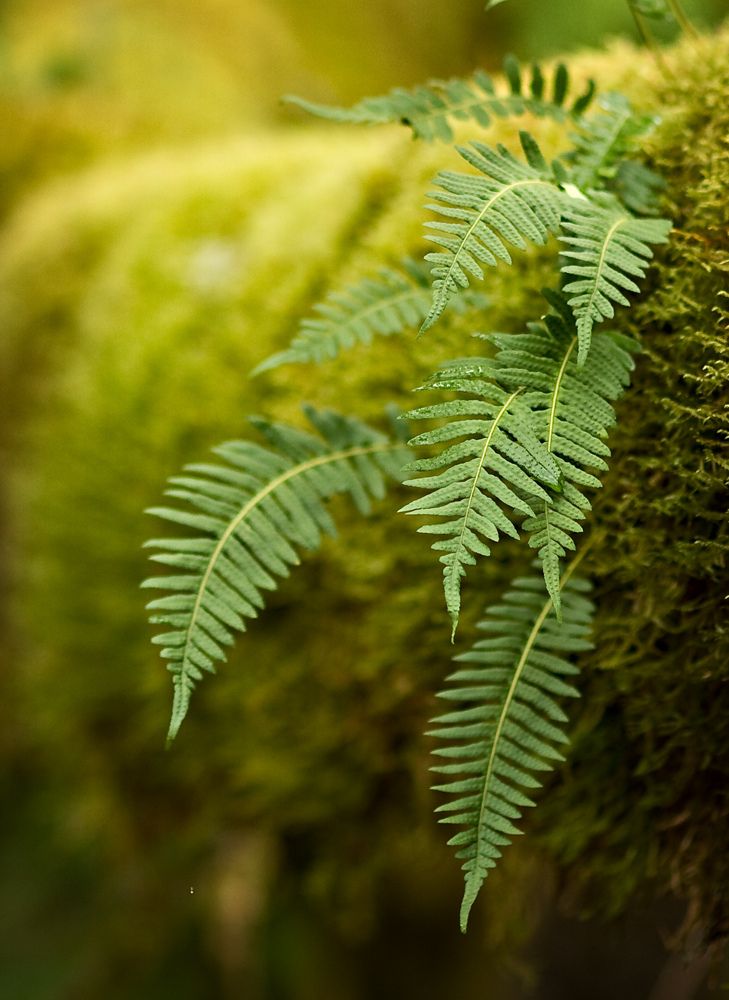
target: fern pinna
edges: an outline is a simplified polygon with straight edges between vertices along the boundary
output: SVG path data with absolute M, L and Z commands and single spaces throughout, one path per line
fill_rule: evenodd
M 404 457 L 403 446 L 355 419 L 306 407 L 305 413 L 318 435 L 259 419 L 251 421 L 270 447 L 247 441 L 233 441 L 214 449 L 224 463 L 187 465 L 187 475 L 172 478 L 167 495 L 187 503 L 189 508 L 152 508 L 149 513 L 195 531 L 192 537 L 156 539 L 146 545 L 160 550 L 150 558 L 178 570 L 177 574 L 149 578 L 143 586 L 171 592 L 148 603 L 151 622 L 172 628 L 155 637 L 174 680 L 174 700 L 167 741 L 174 739 L 188 710 L 191 693 L 205 671 L 214 672 L 216 663 L 225 659 L 224 647 L 232 645 L 234 632 L 246 630 L 245 619 L 255 618 L 264 606 L 263 591 L 276 589 L 276 578 L 289 575 L 289 567 L 299 563 L 298 548 L 316 549 L 324 533 L 335 534 L 335 526 L 324 502 L 337 493 L 348 493 L 362 515 L 369 512 L 372 498 L 383 497 L 386 478 L 398 478 Z
M 475 565 L 478 556 L 490 556 L 488 541 L 496 541 L 501 533 L 516 538 L 515 515 L 536 516 L 526 497 L 549 503 L 550 496 L 545 487 L 559 485 L 559 469 L 534 432 L 530 413 L 521 400 L 522 389 L 505 390 L 494 382 L 453 377 L 447 387 L 469 397 L 423 407 L 409 412 L 408 419 L 448 419 L 447 423 L 410 440 L 410 446 L 448 445 L 435 456 L 416 460 L 409 468 L 413 471 L 437 473 L 408 480 L 404 484 L 428 491 L 426 495 L 403 507 L 402 512 L 439 520 L 421 526 L 417 531 L 445 536 L 433 543 L 433 549 L 442 553 L 445 599 L 454 635 L 459 619 L 461 582 L 468 566 Z
M 590 590 L 588 582 L 574 575 L 577 559 L 561 580 L 563 616 L 560 623 L 538 575 L 516 579 L 500 604 L 490 607 L 477 628 L 488 636 L 454 659 L 463 665 L 446 679 L 451 685 L 439 693 L 440 699 L 460 703 L 460 707 L 433 719 L 431 734 L 444 744 L 433 751 L 439 762 L 432 770 L 448 779 L 434 789 L 455 797 L 436 809 L 441 822 L 465 827 L 448 841 L 458 848 L 457 857 L 464 862 L 465 888 L 461 911 L 461 929 L 465 932 L 470 911 L 482 884 L 513 836 L 521 832 L 515 825 L 525 808 L 535 804 L 522 790 L 532 791 L 541 784 L 534 774 L 550 770 L 564 758 L 558 748 L 567 743 L 564 727 L 567 717 L 556 698 L 576 697 L 579 692 L 562 678 L 579 672 L 566 656 L 592 648 L 588 639 L 594 606 L 584 594 Z
M 520 135 L 527 162 L 523 163 L 502 146 L 492 149 L 480 143 L 473 143 L 471 148 L 458 147 L 458 151 L 465 161 L 479 172 L 480 176 L 446 171 L 439 174 L 435 181 L 439 189 L 431 194 L 437 203 L 426 206 L 450 221 L 427 221 L 427 239 L 441 246 L 442 250 L 425 256 L 432 264 L 433 292 L 432 306 L 421 328 L 424 332 L 437 321 L 452 296 L 469 285 L 469 275 L 481 279 L 485 276 L 481 265 L 495 266 L 500 262 L 511 265 L 510 246 L 524 251 L 529 243 L 543 245 L 549 234 L 559 230 L 562 195 L 552 168 L 547 165 L 536 144 L 526 132 Z
M 538 550 L 547 588 L 559 617 L 560 613 L 560 562 L 575 546 L 573 535 L 583 532 L 581 523 L 592 506 L 584 491 L 601 487 L 600 473 L 606 472 L 610 451 L 605 439 L 616 418 L 612 404 L 629 384 L 637 343 L 614 331 L 598 332 L 585 365 L 578 364 L 578 333 L 565 296 L 546 289 L 544 293 L 552 309 L 540 323 L 530 323 L 525 334 L 492 334 L 482 338 L 497 349 L 493 357 L 451 363 L 427 381 L 425 388 L 479 394 L 490 389 L 490 378 L 508 390 L 521 392 L 522 405 L 528 408 L 531 429 L 557 468 L 557 484 L 544 483 L 539 492 L 521 491 L 522 512 L 527 514 L 521 525 L 528 534 L 529 546 Z M 428 480 L 411 480 L 406 484 L 428 488 Z M 420 513 L 433 515 L 426 498 Z M 417 437 L 410 444 L 421 444 Z

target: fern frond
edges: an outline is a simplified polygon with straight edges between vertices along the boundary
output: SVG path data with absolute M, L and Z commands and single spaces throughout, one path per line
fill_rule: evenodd
M 599 206 L 591 202 L 572 199 L 565 210 L 562 226 L 564 233 L 560 238 L 567 248 L 561 251 L 565 262 L 561 269 L 564 275 L 577 277 L 564 285 L 564 292 L 570 294 L 569 303 L 575 316 L 579 343 L 578 364 L 584 364 L 589 350 L 593 325 L 614 315 L 614 303 L 629 305 L 625 292 L 640 292 L 637 280 L 643 278 L 653 254 L 648 245 L 666 243 L 673 223 L 665 219 L 638 219 L 617 208 Z
M 151 514 L 193 530 L 193 537 L 151 540 L 146 546 L 161 550 L 150 558 L 175 570 L 173 575 L 149 578 L 141 586 L 169 592 L 148 604 L 151 622 L 172 628 L 153 638 L 173 675 L 174 695 L 168 742 L 175 737 L 187 711 L 192 691 L 205 672 L 214 672 L 216 663 L 225 660 L 225 647 L 232 645 L 234 633 L 246 630 L 245 619 L 255 618 L 264 605 L 263 591 L 276 589 L 278 577 L 289 576 L 289 567 L 299 563 L 298 548 L 315 549 L 323 534 L 336 532 L 325 501 L 337 493 L 349 493 L 361 513 L 369 512 L 371 498 L 383 496 L 386 477 L 398 477 L 405 457 L 403 446 L 350 417 L 306 407 L 305 412 L 317 435 L 260 419 L 251 420 L 270 447 L 247 441 L 233 441 L 214 449 L 223 463 L 187 465 L 185 475 L 171 478 L 168 495 L 186 503 L 184 508 L 152 508 Z
M 578 365 L 578 335 L 566 298 L 555 293 L 544 292 L 556 312 L 547 315 L 541 324 L 530 324 L 527 333 L 519 335 L 494 334 L 487 338 L 499 349 L 495 359 L 486 363 L 504 386 L 527 386 L 524 401 L 531 409 L 535 430 L 559 469 L 561 486 L 548 503 L 538 498 L 528 498 L 536 513 L 521 525 L 529 534 L 529 546 L 538 550 L 548 592 L 553 602 L 557 618 L 561 616 L 560 581 L 561 563 L 567 552 L 575 550 L 574 535 L 582 532 L 581 523 L 592 506 L 584 491 L 601 487 L 600 473 L 606 472 L 610 450 L 604 440 L 615 420 L 613 405 L 628 385 L 634 365 L 631 354 L 639 347 L 633 340 L 613 332 L 596 333 L 585 365 Z
M 377 278 L 366 278 L 342 291 L 332 292 L 324 302 L 314 307 L 316 315 L 303 320 L 295 337 L 287 349 L 271 356 L 254 369 L 254 375 L 288 363 L 322 362 L 334 358 L 342 351 L 358 344 L 370 344 L 375 336 L 391 336 L 419 326 L 429 311 L 431 296 L 427 266 L 406 258 L 402 263 L 402 271 L 382 269 Z M 452 307 L 460 312 L 473 308 L 485 308 L 487 301 L 483 294 L 470 290 L 465 295 L 453 300 Z
M 431 193 L 438 203 L 427 206 L 450 221 L 427 222 L 428 238 L 444 249 L 425 256 L 432 263 L 433 299 L 431 308 L 421 328 L 425 331 L 435 323 L 454 294 L 469 286 L 470 277 L 483 278 L 482 265 L 496 266 L 499 261 L 510 264 L 512 259 L 506 244 L 523 251 L 529 242 L 543 246 L 549 234 L 558 231 L 564 197 L 533 139 L 526 132 L 519 135 L 528 161 L 524 164 L 501 145 L 493 149 L 476 142 L 469 148 L 458 147 L 459 154 L 479 172 L 478 176 L 449 172 L 439 172 L 435 182 L 441 190 Z
M 584 91 L 568 105 L 567 100 L 570 82 L 567 68 L 561 63 L 556 66 L 551 80 L 547 81 L 540 67 L 534 64 L 526 80 L 515 57 L 511 56 L 504 61 L 504 71 L 509 87 L 509 93 L 499 93 L 493 79 L 483 71 L 476 71 L 471 79 L 434 80 L 425 85 L 410 89 L 397 88 L 383 96 L 366 98 L 349 108 L 335 107 L 315 103 L 293 96 L 287 96 L 284 100 L 313 115 L 340 123 L 371 125 L 401 123 L 411 127 L 415 139 L 449 141 L 453 139 L 452 121 L 472 121 L 485 128 L 490 125 L 492 117 L 505 118 L 529 113 L 562 121 L 569 117 L 578 118 L 592 101 L 595 89 L 594 81 L 590 80 Z
M 613 93 L 603 96 L 599 101 L 599 109 L 580 121 L 577 129 L 571 136 L 573 148 L 563 159 L 571 166 L 572 181 L 581 190 L 587 192 L 592 189 L 601 188 L 614 177 L 618 164 L 636 151 L 638 144 L 654 127 L 657 120 L 654 116 L 636 113 L 627 98 L 620 94 Z
M 607 183 L 608 188 L 616 195 L 629 211 L 639 215 L 658 215 L 661 197 L 666 186 L 665 179 L 638 160 L 624 159 L 618 162 L 614 175 Z
M 534 774 L 551 770 L 564 757 L 558 748 L 569 742 L 563 728 L 567 718 L 557 699 L 578 696 L 577 690 L 563 678 L 575 676 L 579 670 L 566 656 L 591 648 L 588 638 L 593 614 L 593 604 L 585 597 L 590 585 L 572 573 L 576 559 L 562 580 L 563 622 L 557 622 L 551 600 L 545 597 L 541 579 L 534 576 L 517 579 L 500 604 L 490 608 L 478 628 L 489 634 L 469 651 L 455 658 L 462 666 L 447 679 L 451 685 L 438 696 L 446 701 L 459 703 L 459 708 L 433 719 L 431 735 L 446 744 L 433 751 L 439 762 L 432 770 L 448 779 L 434 788 L 453 798 L 436 809 L 441 822 L 465 827 L 448 841 L 455 846 L 465 874 L 465 887 L 460 916 L 461 931 L 465 932 L 471 908 L 483 883 L 513 837 L 521 832 L 516 825 L 524 809 L 535 804 L 528 795 L 541 784 Z
M 457 627 L 460 610 L 461 582 L 467 567 L 475 565 L 478 556 L 488 557 L 491 551 L 488 543 L 498 540 L 500 533 L 516 538 L 515 515 L 535 516 L 534 508 L 523 498 L 528 495 L 549 504 L 551 495 L 541 484 L 556 487 L 559 482 L 559 470 L 533 432 L 530 412 L 520 403 L 521 388 L 506 391 L 495 383 L 466 377 L 449 380 L 448 389 L 471 396 L 420 408 L 407 413 L 409 419 L 448 419 L 446 424 L 416 436 L 410 442 L 411 447 L 449 444 L 436 456 L 417 460 L 408 467 L 409 471 L 427 473 L 441 471 L 406 481 L 405 485 L 428 491 L 426 495 L 402 507 L 402 513 L 439 519 L 418 528 L 418 532 L 445 536 L 432 545 L 433 550 L 441 553 L 446 604 L 452 623 L 452 638 Z

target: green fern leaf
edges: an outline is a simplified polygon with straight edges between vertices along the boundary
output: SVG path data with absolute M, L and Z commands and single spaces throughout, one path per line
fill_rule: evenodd
M 214 672 L 216 663 L 225 660 L 225 647 L 232 645 L 234 633 L 246 630 L 245 619 L 255 618 L 264 605 L 263 591 L 276 589 L 276 578 L 289 575 L 289 567 L 299 563 L 298 548 L 315 549 L 323 534 L 336 532 L 325 502 L 336 493 L 349 493 L 361 513 L 369 512 L 371 498 L 383 496 L 386 476 L 398 478 L 406 455 L 403 446 L 350 417 L 306 407 L 305 413 L 318 435 L 259 419 L 251 420 L 270 446 L 266 448 L 249 441 L 233 441 L 214 449 L 224 463 L 189 465 L 184 476 L 171 478 L 167 494 L 187 504 L 184 508 L 153 508 L 149 513 L 193 530 L 193 537 L 152 540 L 146 545 L 161 550 L 150 558 L 175 570 L 173 575 L 149 578 L 141 585 L 169 592 L 148 604 L 151 622 L 172 628 L 153 638 L 173 675 L 174 695 L 168 742 L 174 739 L 187 712 L 192 691 L 205 672 Z
M 634 365 L 631 355 L 639 345 L 616 332 L 597 333 L 586 363 L 579 367 L 577 357 L 578 339 L 574 321 L 564 296 L 548 291 L 546 295 L 555 312 L 546 316 L 544 322 L 531 324 L 526 335 L 494 334 L 487 338 L 499 349 L 494 360 L 485 364 L 504 386 L 527 386 L 523 402 L 531 408 L 535 430 L 559 468 L 561 487 L 548 504 L 539 498 L 528 498 L 536 516 L 525 519 L 522 526 L 529 534 L 529 546 L 538 550 L 546 585 L 558 618 L 562 615 L 559 583 L 562 558 L 576 547 L 572 536 L 582 532 L 581 524 L 591 507 L 584 491 L 602 486 L 599 475 L 606 471 L 610 450 L 604 440 L 615 420 L 613 405 L 628 385 Z
M 428 446 L 448 443 L 446 448 L 434 456 L 417 460 L 409 466 L 410 470 L 424 473 L 439 472 L 406 481 L 405 485 L 428 491 L 426 495 L 402 507 L 401 513 L 439 519 L 418 528 L 418 532 L 445 536 L 433 544 L 432 549 L 441 553 L 446 604 L 452 623 L 452 638 L 457 627 L 460 610 L 461 582 L 468 566 L 476 565 L 477 557 L 489 557 L 491 549 L 488 543 L 498 540 L 501 534 L 519 537 L 513 522 L 515 515 L 535 516 L 534 508 L 523 498 L 528 495 L 550 503 L 550 494 L 541 484 L 556 487 L 559 483 L 559 469 L 532 430 L 530 412 L 520 403 L 521 388 L 506 391 L 495 383 L 465 377 L 448 381 L 447 389 L 471 396 L 420 408 L 406 414 L 409 419 L 448 419 L 447 423 L 417 436 L 410 441 L 410 446 Z
M 435 179 L 441 190 L 432 193 L 438 204 L 427 206 L 450 221 L 426 223 L 428 239 L 441 246 L 444 250 L 425 256 L 432 263 L 433 303 L 420 331 L 425 331 L 434 324 L 453 295 L 469 286 L 470 277 L 483 278 L 482 265 L 495 266 L 500 261 L 510 265 L 511 259 L 507 244 L 523 251 L 529 242 L 542 246 L 550 233 L 558 232 L 564 197 L 533 139 L 523 131 L 520 135 L 527 163 L 518 160 L 502 146 L 492 149 L 479 143 L 473 143 L 471 148 L 458 148 L 460 155 L 480 172 L 478 176 L 443 171 Z
M 550 117 L 558 121 L 579 117 L 590 104 L 595 90 L 594 81 L 590 80 L 582 93 L 568 106 L 566 102 L 569 86 L 569 77 L 564 64 L 557 65 L 551 84 L 551 96 L 546 96 L 544 74 L 539 66 L 532 67 L 527 89 L 523 84 L 521 70 L 514 56 L 505 59 L 504 67 L 510 93 L 499 93 L 492 78 L 483 71 L 477 71 L 470 80 L 454 79 L 443 81 L 436 80 L 410 90 L 398 88 L 383 96 L 364 99 L 350 108 L 334 107 L 315 103 L 293 96 L 287 96 L 284 100 L 313 115 L 340 123 L 367 125 L 402 123 L 410 127 L 415 138 L 428 141 L 439 140 L 450 142 L 453 138 L 452 121 L 472 121 L 484 128 L 489 126 L 493 117 L 504 118 L 530 113 L 540 117 Z
M 383 268 L 377 278 L 366 278 L 357 284 L 329 295 L 325 302 L 315 306 L 315 316 L 304 319 L 295 338 L 287 349 L 268 358 L 253 371 L 254 375 L 288 363 L 323 362 L 358 344 L 370 344 L 375 336 L 388 336 L 402 333 L 406 329 L 416 329 L 428 313 L 431 297 L 427 266 L 406 258 L 400 272 Z M 487 307 L 487 298 L 479 293 L 470 291 L 452 303 L 456 311 Z
M 567 718 L 557 699 L 578 696 L 577 690 L 564 679 L 579 672 L 566 656 L 592 648 L 588 639 L 593 613 L 592 603 L 585 597 L 590 585 L 573 574 L 576 559 L 562 580 L 563 622 L 557 622 L 551 600 L 545 597 L 541 579 L 534 577 L 517 579 L 501 604 L 491 607 L 478 627 L 489 634 L 468 652 L 454 658 L 463 665 L 447 679 L 451 685 L 438 696 L 446 701 L 459 703 L 459 707 L 432 720 L 430 734 L 446 744 L 433 750 L 439 762 L 432 770 L 448 779 L 434 788 L 454 798 L 436 809 L 441 822 L 465 827 L 448 841 L 455 848 L 465 874 L 465 887 L 460 916 L 461 931 L 466 931 L 470 911 L 483 883 L 513 837 L 521 832 L 516 825 L 524 809 L 535 804 L 527 794 L 541 785 L 535 774 L 553 769 L 563 757 L 559 749 L 568 742 L 563 728 Z
M 578 364 L 584 364 L 589 350 L 593 325 L 614 315 L 614 303 L 630 305 L 625 293 L 641 291 L 636 281 L 643 278 L 653 254 L 648 245 L 666 243 L 673 223 L 665 219 L 638 219 L 617 208 L 603 208 L 591 202 L 572 199 L 565 210 L 562 226 L 565 234 L 559 238 L 567 247 L 561 252 L 565 262 L 561 269 L 563 274 L 576 277 L 564 285 L 564 293 L 570 293 L 569 303 L 575 316 L 579 341 Z

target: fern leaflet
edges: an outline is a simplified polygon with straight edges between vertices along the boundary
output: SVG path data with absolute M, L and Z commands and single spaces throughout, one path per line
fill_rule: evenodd
M 426 222 L 428 239 L 443 247 L 442 251 L 425 255 L 432 265 L 433 303 L 420 331 L 425 331 L 437 321 L 451 296 L 469 286 L 469 276 L 483 279 L 482 264 L 495 267 L 499 261 L 511 264 L 511 257 L 506 244 L 524 250 L 529 242 L 543 246 L 549 233 L 558 231 L 564 197 L 537 146 L 528 134 L 521 132 L 520 137 L 528 161 L 524 164 L 501 145 L 493 149 L 475 142 L 471 148 L 458 148 L 460 155 L 480 172 L 481 177 L 444 171 L 435 178 L 441 190 L 432 194 L 438 203 L 427 206 L 452 222 Z
M 415 138 L 428 141 L 439 140 L 450 142 L 453 138 L 452 121 L 472 121 L 485 128 L 490 125 L 492 116 L 503 118 L 521 115 L 528 112 L 540 117 L 548 116 L 558 121 L 579 117 L 590 104 L 596 88 L 591 79 L 583 92 L 568 105 L 569 77 L 566 67 L 561 63 L 556 67 L 549 88 L 539 65 L 532 66 L 528 81 L 524 79 L 517 59 L 511 55 L 504 61 L 504 73 L 509 86 L 509 93 L 499 93 L 492 78 L 483 71 L 476 71 L 470 80 L 455 79 L 430 81 L 427 85 L 409 89 L 397 88 L 383 96 L 366 98 L 349 108 L 334 107 L 315 103 L 293 96 L 285 97 L 286 101 L 313 115 L 340 123 L 372 125 L 402 123 L 410 127 Z
M 488 338 L 499 350 L 490 368 L 504 386 L 527 386 L 524 401 L 531 408 L 536 431 L 559 468 L 561 487 L 552 497 L 552 504 L 529 498 L 536 515 L 523 521 L 523 528 L 529 532 L 529 546 L 538 550 L 546 585 L 559 619 L 561 615 L 560 564 L 567 551 L 576 548 L 572 536 L 582 531 L 581 523 L 591 507 L 583 490 L 602 486 L 596 473 L 606 472 L 610 450 L 604 440 L 615 419 L 613 403 L 627 387 L 634 365 L 631 355 L 639 345 L 614 331 L 596 334 L 586 365 L 579 366 L 577 359 L 577 333 L 567 302 L 563 296 L 547 291 L 545 295 L 556 311 L 547 315 L 542 324 L 530 324 L 527 333 L 519 335 L 494 334 Z
M 534 802 L 525 793 L 541 786 L 534 773 L 551 770 L 563 757 L 558 748 L 568 742 L 563 728 L 567 718 L 556 698 L 578 696 L 577 690 L 563 679 L 579 672 L 564 655 L 592 648 L 588 638 L 593 612 L 592 603 L 584 596 L 590 585 L 573 574 L 575 559 L 562 580 L 563 623 L 556 620 L 551 599 L 545 597 L 541 579 L 534 576 L 516 579 L 500 605 L 492 606 L 478 628 L 490 634 L 488 638 L 477 642 L 471 650 L 454 658 L 464 665 L 449 677 L 450 686 L 438 697 L 458 703 L 462 706 L 431 721 L 436 728 L 429 733 L 446 744 L 433 750 L 440 762 L 431 770 L 448 778 L 445 784 L 436 785 L 434 789 L 455 797 L 437 808 L 441 822 L 466 827 L 449 840 L 463 864 L 465 887 L 460 916 L 461 931 L 465 932 L 471 909 L 482 884 L 513 837 L 521 832 L 515 824 Z
M 562 274 L 576 277 L 564 285 L 564 293 L 570 293 L 569 303 L 576 318 L 579 347 L 577 364 L 584 364 L 589 350 L 593 325 L 614 315 L 614 303 L 629 306 L 625 291 L 640 292 L 636 279 L 643 279 L 653 254 L 648 245 L 666 243 L 673 223 L 665 219 L 637 219 L 619 208 L 599 206 L 591 202 L 572 199 L 565 211 L 562 225 L 564 233 L 560 238 L 567 248 L 561 252 L 566 262 L 561 266 Z
M 314 307 L 316 315 L 303 319 L 296 336 L 286 350 L 273 355 L 260 364 L 252 374 L 257 374 L 288 363 L 323 362 L 358 344 L 370 344 L 375 336 L 386 336 L 398 334 L 409 328 L 417 328 L 428 313 L 431 297 L 427 268 L 421 263 L 405 259 L 400 272 L 383 268 L 377 278 L 367 278 L 344 290 L 331 293 L 326 301 Z M 472 308 L 484 308 L 487 303 L 485 295 L 469 290 L 465 295 L 453 301 L 452 306 L 459 312 Z
M 172 627 L 154 638 L 173 676 L 174 696 L 168 741 L 175 737 L 188 709 L 191 693 L 205 671 L 214 672 L 216 663 L 226 659 L 224 648 L 232 644 L 234 632 L 245 631 L 245 619 L 255 617 L 264 605 L 263 591 L 276 589 L 276 577 L 288 576 L 290 566 L 299 563 L 297 547 L 315 549 L 324 533 L 336 532 L 324 502 L 336 493 L 349 493 L 361 513 L 369 512 L 371 498 L 383 496 L 386 477 L 398 477 L 405 457 L 404 448 L 357 420 L 328 411 L 318 412 L 309 407 L 304 410 L 317 435 L 260 419 L 251 420 L 271 447 L 264 447 L 249 441 L 233 441 L 214 449 L 225 463 L 187 465 L 186 475 L 172 478 L 167 494 L 188 504 L 188 509 L 155 507 L 149 513 L 194 530 L 194 537 L 151 540 L 146 546 L 161 550 L 150 558 L 176 570 L 174 575 L 148 578 L 142 586 L 170 592 L 148 604 L 151 623 Z
M 410 446 L 429 446 L 455 441 L 435 456 L 417 460 L 408 467 L 416 472 L 444 471 L 406 481 L 405 485 L 428 491 L 426 495 L 407 504 L 401 512 L 440 520 L 419 527 L 418 532 L 446 536 L 433 544 L 432 549 L 441 553 L 446 607 L 451 618 L 453 638 L 459 619 L 461 582 L 468 566 L 475 565 L 477 556 L 488 557 L 491 551 L 488 542 L 498 540 L 500 533 L 516 538 L 519 534 L 513 524 L 514 514 L 535 516 L 535 511 L 523 497 L 528 494 L 549 504 L 551 495 L 540 485 L 558 486 L 560 471 L 532 430 L 530 413 L 520 402 L 521 387 L 508 392 L 494 383 L 466 377 L 449 381 L 448 388 L 471 397 L 426 406 L 407 413 L 409 419 L 448 419 L 448 423 L 419 435 L 410 441 Z

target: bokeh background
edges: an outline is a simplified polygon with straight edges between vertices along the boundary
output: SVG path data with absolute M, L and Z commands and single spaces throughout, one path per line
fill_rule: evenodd
M 527 854 L 500 887 L 499 906 L 464 943 L 453 932 L 459 880 L 447 855 L 433 867 L 427 794 L 422 788 L 412 840 L 393 838 L 394 855 L 373 874 L 366 866 L 367 829 L 354 839 L 339 810 L 357 815 L 359 790 L 347 788 L 351 768 L 387 774 L 401 751 L 392 717 L 403 702 L 385 698 L 360 713 L 358 691 L 347 688 L 345 704 L 320 706 L 311 683 L 333 687 L 330 672 L 316 673 L 332 645 L 363 642 L 347 625 L 314 640 L 305 656 L 297 646 L 307 627 L 290 594 L 272 613 L 294 638 L 279 637 L 251 668 L 246 704 L 262 719 L 250 734 L 221 682 L 219 700 L 203 705 L 191 738 L 171 755 L 162 754 L 167 692 L 165 673 L 148 652 L 141 600 L 135 591 L 149 490 L 204 444 L 240 432 L 245 368 L 263 355 L 241 345 L 241 314 L 250 304 L 266 317 L 316 288 L 341 235 L 324 225 L 317 243 L 316 176 L 327 169 L 327 183 L 379 185 L 376 150 L 338 140 L 323 168 L 319 133 L 279 102 L 285 92 L 340 104 L 399 85 L 498 66 L 508 50 L 529 61 L 635 34 L 622 0 L 513 0 L 485 16 L 480 0 L 125 0 L 0 0 L 0 363 L 3 367 L 0 425 L 4 476 L 0 581 L 4 600 L 0 720 L 3 820 L 0 830 L 0 996 L 3 1000 L 229 998 L 368 1000 L 375 997 L 521 998 L 646 997 L 661 974 L 680 986 L 682 971 L 665 952 L 660 928 L 675 926 L 681 912 L 637 906 L 612 924 L 582 922 L 556 914 L 550 902 L 552 872 Z M 249 258 L 265 256 L 267 241 L 304 239 L 286 228 L 287 192 L 313 184 L 311 231 L 302 244 L 314 260 L 307 274 L 292 269 L 271 291 L 241 279 Z M 287 773 L 298 738 L 318 787 L 307 795 Z M 696 0 L 685 5 L 699 25 L 715 26 L 726 13 L 725 0 Z M 341 747 L 327 738 L 327 727 L 338 710 L 349 726 L 345 766 L 328 768 Z M 399 787 L 373 780 L 366 795 L 396 817 Z M 256 200 L 278 205 L 277 229 L 255 232 Z M 334 556 L 312 571 L 323 594 L 340 565 Z M 354 579 L 364 602 L 374 597 L 370 563 Z M 240 735 L 209 763 L 208 750 L 225 729 Z M 206 375 L 206 337 L 214 329 L 218 369 Z M 291 663 L 282 675 L 297 700 L 286 702 L 275 674 L 278 659 Z M 380 667 L 375 655 L 356 678 L 364 691 Z M 243 166 L 250 174 L 245 205 L 234 177 Z M 110 483 L 115 483 L 115 522 L 104 517 Z M 245 252 L 235 241 L 244 214 L 247 220 Z M 392 647 L 406 653 L 411 637 L 394 635 Z M 148 753 L 148 772 L 128 768 Z M 281 816 L 275 833 L 259 816 Z M 526 901 L 511 884 L 538 892 Z M 68 528 L 83 521 L 82 543 Z

